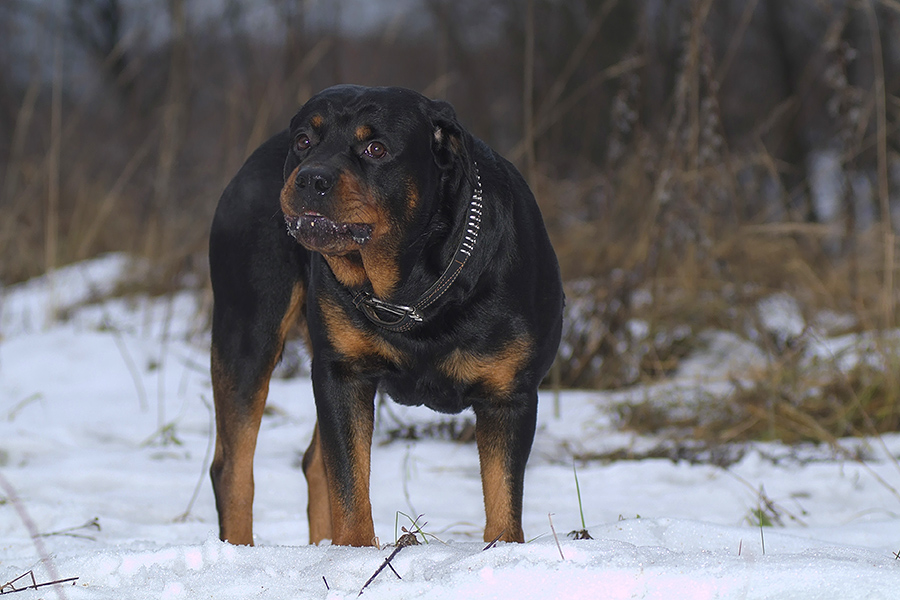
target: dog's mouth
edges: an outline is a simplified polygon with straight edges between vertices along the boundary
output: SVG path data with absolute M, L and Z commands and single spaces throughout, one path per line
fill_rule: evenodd
M 362 246 L 371 239 L 373 229 L 371 225 L 363 223 L 347 223 L 337 222 L 317 212 L 307 211 L 298 216 L 285 214 L 285 220 L 289 234 L 302 244 L 311 249 L 325 253 L 336 253 L 349 251 L 352 246 Z

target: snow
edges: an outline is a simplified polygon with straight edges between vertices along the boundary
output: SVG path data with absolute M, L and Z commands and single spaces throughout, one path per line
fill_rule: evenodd
M 738 369 L 734 355 L 755 359 L 734 338 L 712 336 L 706 355 L 694 357 L 672 382 L 612 393 L 564 391 L 555 417 L 552 393 L 542 394 L 538 431 L 526 479 L 524 527 L 530 542 L 484 548 L 482 502 L 475 445 L 434 437 L 413 440 L 403 433 L 447 430 L 450 417 L 386 403 L 379 408 L 372 469 L 373 514 L 382 549 L 306 545 L 305 482 L 298 464 L 315 422 L 309 378 L 274 379 L 256 456 L 255 547 L 235 547 L 218 541 L 214 502 L 206 471 L 211 439 L 211 388 L 208 372 L 208 296 L 184 292 L 162 299 L 103 299 L 118 278 L 136 269 L 122 256 L 110 256 L 57 271 L 56 275 L 6 289 L 0 307 L 0 570 L 0 585 L 33 570 L 37 583 L 77 576 L 75 583 L 23 591 L 10 598 L 122 599 L 127 598 L 354 598 L 393 549 L 389 547 L 419 514 L 420 545 L 402 548 L 390 563 L 399 576 L 386 567 L 362 593 L 368 599 L 445 598 L 842 598 L 893 598 L 900 583 L 900 495 L 900 436 L 842 441 L 849 455 L 865 455 L 863 464 L 823 446 L 742 445 L 730 467 L 667 459 L 589 460 L 616 451 L 638 456 L 661 441 L 616 430 L 611 405 L 633 398 L 677 398 L 716 388 L 716 369 Z M 569 539 L 567 532 L 582 528 L 573 469 L 577 472 L 589 540 Z M 831 345 L 866 347 L 866 339 L 845 336 Z M 760 529 L 755 513 L 761 509 L 777 524 Z M 472 416 L 454 417 L 457 429 Z

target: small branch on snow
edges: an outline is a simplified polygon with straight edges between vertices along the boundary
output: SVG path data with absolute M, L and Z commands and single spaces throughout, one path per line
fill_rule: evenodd
M 357 597 L 361 596 L 363 592 L 385 567 L 389 567 L 399 579 L 403 580 L 390 563 L 393 558 L 404 548 L 408 546 L 419 545 L 419 542 L 414 533 L 406 533 L 399 538 L 396 547 L 375 572 L 366 582 L 361 589 Z
M 10 482 L 0 472 L 0 486 L 6 494 L 9 501 L 17 511 L 20 519 L 30 534 L 33 543 L 50 577 L 54 582 L 61 581 L 58 576 L 55 564 L 48 553 L 35 524 L 24 505 L 20 500 L 16 491 Z M 60 600 L 65 600 L 65 595 L 60 587 L 53 588 Z M 19 577 L 3 585 L 0 590 L 4 589 L 23 577 Z M 33 581 L 34 579 L 33 572 L 31 574 Z M 11 591 L 20 591 L 16 589 Z
M 493 547 L 500 539 L 506 532 L 506 529 L 503 529 L 482 551 L 486 551 Z
M 32 589 L 37 589 L 48 586 L 72 582 L 73 586 L 75 581 L 80 578 L 74 577 L 41 583 L 37 583 L 32 569 L 29 571 L 0 586 L 0 595 L 10 594 L 24 591 Z M 31 583 L 22 587 L 16 587 L 16 583 L 30 577 Z
M 101 527 L 97 516 L 92 519 L 87 521 L 81 525 L 62 529 L 57 531 L 38 534 L 41 537 L 65 536 L 96 541 L 96 538 L 92 536 L 78 533 L 74 533 L 80 530 L 94 529 L 97 531 L 101 531 Z

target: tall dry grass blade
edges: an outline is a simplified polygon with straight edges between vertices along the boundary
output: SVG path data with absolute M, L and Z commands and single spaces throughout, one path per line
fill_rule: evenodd
M 562 70 L 552 85 L 548 94 L 543 102 L 539 112 L 542 115 L 549 113 L 561 98 L 565 88 L 569 83 L 579 65 L 584 59 L 591 45 L 597 37 L 601 28 L 610 12 L 615 8 L 620 0 L 606 0 L 592 20 L 587 30 L 579 41 L 578 45 L 574 48 Z
M 50 118 L 50 146 L 48 157 L 47 174 L 48 178 L 44 257 L 48 283 L 50 288 L 48 324 L 55 320 L 57 302 L 55 286 L 55 270 L 57 266 L 58 243 L 59 239 L 61 160 L 62 135 L 61 131 L 63 82 L 62 65 L 62 46 L 61 33 L 57 32 L 54 44 L 54 50 Z
M 895 234 L 893 230 L 890 208 L 887 144 L 886 92 L 883 51 L 880 30 L 873 0 L 864 2 L 871 37 L 874 73 L 874 94 L 876 121 L 877 186 L 884 246 L 884 275 L 882 305 L 884 328 L 891 328 L 895 326 L 894 311 L 894 262 Z
M 30 81 L 17 114 L 10 149 L 10 153 L 6 168 L 4 187 L 2 199 L 4 204 L 11 205 L 18 185 L 19 165 L 23 152 L 28 130 L 32 121 L 40 87 L 40 81 L 36 72 Z
M 716 77 L 718 81 L 722 81 L 727 73 L 741 44 L 744 40 L 747 31 L 752 20 L 753 15 L 760 0 L 750 0 L 746 5 L 731 40 L 728 48 L 722 60 L 716 73 Z
M 568 95 L 559 101 L 551 111 L 536 118 L 533 134 L 535 138 L 542 136 L 561 121 L 569 112 L 580 104 L 591 92 L 604 83 L 631 73 L 645 66 L 646 62 L 642 57 L 629 57 L 598 72 Z M 509 160 L 515 162 L 525 157 L 526 147 L 526 140 L 524 136 L 506 155 Z
M 523 86 L 523 124 L 525 151 L 526 178 L 533 192 L 537 195 L 536 182 L 534 136 L 534 78 L 535 44 L 534 0 L 528 0 L 526 12 L 526 25 L 525 34 Z
M 91 222 L 81 238 L 75 253 L 75 259 L 80 260 L 87 258 L 91 247 L 122 197 L 122 192 L 124 188 L 134 175 L 137 169 L 149 153 L 152 143 L 152 137 L 148 137 L 133 155 L 125 166 L 112 186 L 102 199 Z

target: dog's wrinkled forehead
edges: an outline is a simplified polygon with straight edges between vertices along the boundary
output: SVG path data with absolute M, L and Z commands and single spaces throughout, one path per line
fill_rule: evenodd
M 291 122 L 291 131 L 295 132 L 304 128 L 310 127 L 323 133 L 336 131 L 352 134 L 359 138 L 377 134 L 401 136 L 410 134 L 420 129 L 425 132 L 430 131 L 431 123 L 426 113 L 427 99 L 413 91 L 401 88 L 372 88 L 345 85 L 329 88 L 313 97 L 304 105 Z

